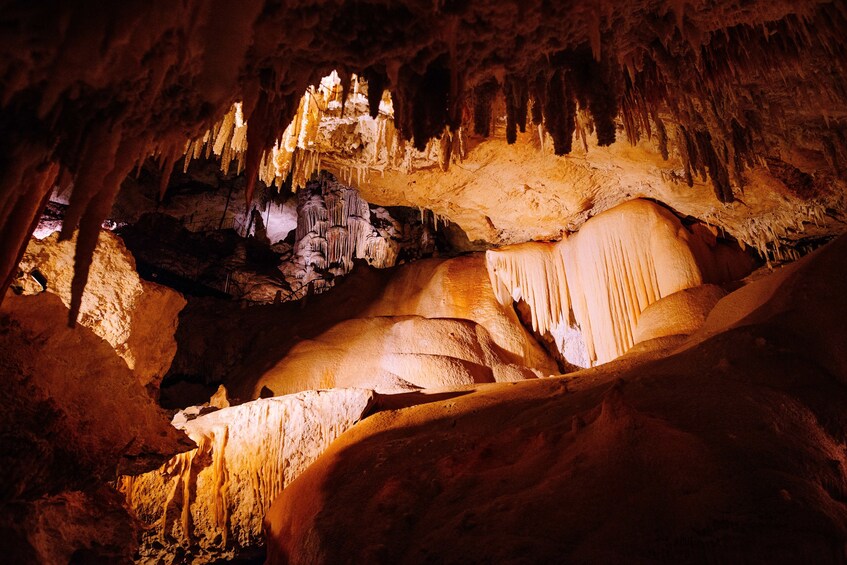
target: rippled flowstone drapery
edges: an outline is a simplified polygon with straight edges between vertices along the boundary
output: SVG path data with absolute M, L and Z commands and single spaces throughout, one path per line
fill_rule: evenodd
M 362 389 L 333 389 L 258 400 L 210 412 L 200 411 L 200 415 L 191 419 L 183 413 L 177 414 L 173 423 L 199 445 L 196 449 L 177 455 L 157 470 L 138 476 L 123 476 L 118 487 L 125 495 L 128 506 L 146 526 L 140 551 L 142 562 L 181 562 L 202 563 L 235 556 L 245 548 L 255 548 L 263 544 L 262 519 L 276 496 L 325 450 L 334 439 L 362 418 L 372 402 L 373 392 Z
M 712 233 L 704 229 L 687 230 L 669 210 L 649 201 L 633 200 L 592 218 L 576 233 L 556 243 L 529 243 L 488 251 L 486 255 L 491 282 L 499 301 L 508 305 L 514 300 L 525 300 L 531 311 L 533 329 L 542 333 L 551 332 L 557 339 L 559 348 L 564 354 L 569 329 L 581 331 L 581 342 L 569 362 L 585 367 L 608 361 L 625 353 L 634 343 L 634 334 L 639 315 L 649 305 L 670 294 L 708 282 L 726 282 L 745 276 L 752 267 L 752 260 L 739 249 L 717 241 Z

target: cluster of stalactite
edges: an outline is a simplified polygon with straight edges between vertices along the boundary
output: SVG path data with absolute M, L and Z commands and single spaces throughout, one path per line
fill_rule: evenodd
M 648 43 L 641 58 L 621 61 L 625 68 L 621 112 L 623 125 L 630 140 L 655 136 L 666 153 L 668 136 L 666 120 L 676 124 L 675 146 L 685 165 L 684 177 L 689 186 L 693 186 L 695 176 L 711 179 L 716 195 L 722 203 L 734 200 L 732 186 L 744 186 L 743 170 L 762 161 L 776 140 L 793 140 L 797 135 L 808 136 L 812 132 L 835 177 L 844 177 L 847 123 L 830 118 L 828 108 L 843 107 L 847 100 L 847 86 L 843 80 L 832 80 L 847 72 L 847 53 L 843 40 L 847 22 L 847 6 L 842 2 L 821 5 L 812 15 L 789 14 L 784 18 L 757 26 L 740 24 L 711 33 L 705 41 L 689 28 L 668 25 L 661 37 Z M 787 116 L 799 112 L 811 117 L 803 131 L 793 131 Z M 769 89 L 785 91 L 786 96 L 773 96 Z
M 657 139 L 663 152 L 681 156 L 689 184 L 698 175 L 710 178 L 720 201 L 730 201 L 746 166 L 811 131 L 816 139 L 805 144 L 824 156 L 828 175 L 843 179 L 847 154 L 845 39 L 847 7 L 844 2 L 756 0 L 735 11 L 720 3 L 657 2 L 638 0 L 629 3 L 461 2 L 367 4 L 329 0 L 321 4 L 251 0 L 235 3 L 188 0 L 176 6 L 162 1 L 104 6 L 39 3 L 17 6 L 5 15 L 15 39 L 0 45 L 0 122 L 3 168 L 0 183 L 0 291 L 4 291 L 49 193 L 56 184 L 74 187 L 62 237 L 68 238 L 79 228 L 71 319 L 76 317 L 99 229 L 124 178 L 138 165 L 151 158 L 161 163 L 163 191 L 174 163 L 186 153 L 186 139 L 208 139 L 188 145 L 192 157 L 215 149 L 228 111 L 240 100 L 243 121 L 250 124 L 239 139 L 233 115 L 231 136 L 222 145 L 244 149 L 235 159 L 246 174 L 248 201 L 262 171 L 285 173 L 285 163 L 277 163 L 287 129 L 298 114 L 313 116 L 311 109 L 302 109 L 302 94 L 336 67 L 340 76 L 342 104 L 354 70 L 369 83 L 369 114 L 378 114 L 382 91 L 391 92 L 397 135 L 420 151 L 436 138 L 445 168 L 462 144 L 460 130 L 472 122 L 476 133 L 491 133 L 491 104 L 503 99 L 507 141 L 514 141 L 528 119 L 548 130 L 557 155 L 571 151 L 575 132 L 584 140 L 587 128 L 594 130 L 600 146 L 614 142 L 619 121 L 631 143 L 645 136 Z M 306 171 L 320 164 L 302 159 L 290 168 Z
M 586 46 L 578 50 L 562 52 L 534 73 L 518 73 L 506 75 L 501 85 L 492 79 L 483 83 L 472 92 L 473 129 L 475 133 L 486 137 L 491 134 L 491 121 L 495 118 L 493 109 L 499 100 L 501 88 L 506 121 L 506 139 L 509 144 L 516 143 L 518 130 L 525 132 L 529 117 L 535 126 L 543 126 L 553 139 L 555 155 L 564 155 L 571 152 L 574 136 L 578 128 L 577 113 L 579 109 L 586 111 L 592 119 L 590 124 L 595 132 L 598 146 L 608 146 L 616 140 L 616 120 L 619 110 L 619 94 L 608 59 L 596 60 L 590 49 Z

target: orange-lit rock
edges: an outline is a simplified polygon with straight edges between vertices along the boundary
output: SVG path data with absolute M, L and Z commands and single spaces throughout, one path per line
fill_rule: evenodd
M 651 304 L 640 313 L 633 335 L 633 342 L 637 344 L 658 338 L 676 335 L 689 335 L 700 329 L 709 313 L 718 301 L 726 295 L 726 291 L 715 285 L 705 284 L 676 292 L 662 298 Z
M 265 386 L 275 394 L 288 394 L 302 390 L 337 386 L 373 388 L 381 392 L 397 392 L 412 388 L 439 388 L 485 382 L 522 380 L 557 373 L 556 366 L 521 325 L 512 309 L 497 303 L 486 275 L 481 254 L 445 260 L 425 260 L 402 266 L 395 271 L 378 298 L 358 313 L 356 318 L 341 322 L 319 335 L 296 343 L 275 366 L 265 372 L 253 387 L 252 396 L 256 398 Z
M 478 383 L 522 380 L 550 374 L 524 367 L 521 358 L 502 349 L 494 341 L 484 326 L 468 320 L 402 316 L 352 319 L 341 323 L 313 339 L 301 341 L 274 367 L 265 373 L 255 386 L 253 395 L 258 396 L 264 387 L 276 394 L 289 394 L 307 389 L 342 387 L 368 387 L 384 394 L 419 388 L 446 388 Z
M 840 563 L 847 532 L 847 510 L 842 501 L 847 488 L 847 463 L 844 452 L 847 358 L 845 354 L 847 299 L 837 283 L 847 276 L 847 239 L 842 238 L 801 261 L 723 298 L 710 316 L 723 318 L 706 337 L 693 335 L 685 351 L 635 367 L 626 359 L 561 378 L 476 386 L 476 390 L 405 409 L 377 413 L 346 433 L 274 502 L 266 520 L 269 563 L 334 563 L 347 560 L 382 563 L 475 562 L 730 562 L 735 561 Z
M 119 237 L 104 229 L 100 234 L 82 304 L 79 322 L 107 341 L 134 372 L 142 384 L 157 387 L 170 365 L 176 350 L 174 335 L 178 321 L 178 314 L 186 302 L 179 293 L 169 288 L 142 280 L 136 271 L 135 261 Z M 42 240 L 32 239 L 20 264 L 21 273 L 14 284 L 26 294 L 45 291 L 59 296 L 66 306 L 70 305 L 73 272 L 75 240 L 59 242 L 57 232 Z M 46 289 L 35 280 L 34 275 L 46 280 Z
M 175 548 L 179 547 L 188 562 L 202 563 L 233 556 L 237 551 L 262 545 L 261 520 L 275 497 L 320 455 L 335 438 L 362 418 L 372 402 L 373 392 L 359 389 L 336 389 L 258 400 L 237 406 L 217 410 L 206 408 L 177 414 L 173 423 L 197 443 L 198 448 L 176 456 L 157 470 L 142 475 L 121 477 L 119 486 L 130 509 L 146 526 L 140 554 L 143 561 L 172 563 L 178 561 Z
M 633 335 L 641 312 L 651 304 L 676 292 L 708 282 L 725 282 L 745 276 L 752 269 L 752 260 L 741 251 L 717 242 L 710 231 L 707 238 L 698 230 L 692 233 L 668 210 L 648 200 L 632 200 L 605 212 L 586 222 L 578 232 L 555 243 L 529 243 L 487 251 L 486 258 L 492 285 L 501 304 L 507 305 L 518 300 L 526 301 L 531 311 L 533 330 L 561 335 L 563 327 L 581 331 L 584 353 L 578 357 L 588 366 L 608 361 L 623 354 L 635 343 Z

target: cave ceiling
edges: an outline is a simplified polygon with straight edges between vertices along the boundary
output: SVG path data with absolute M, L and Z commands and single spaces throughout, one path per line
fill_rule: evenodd
M 703 184 L 718 204 L 732 204 L 759 170 L 767 169 L 801 202 L 835 202 L 842 196 L 847 162 L 846 5 L 843 1 L 715 0 L 565 2 L 525 1 L 278 2 L 269 0 L 134 1 L 100 4 L 66 1 L 2 2 L 0 46 L 0 156 L 0 280 L 9 280 L 52 187 L 74 185 L 62 237 L 68 239 L 79 228 L 71 317 L 75 317 L 99 230 L 125 177 L 148 158 L 161 165 L 164 182 L 191 142 L 216 129 L 237 101 L 248 127 L 243 142 L 248 201 L 267 156 L 297 114 L 303 92 L 336 69 L 345 103 L 354 73 L 368 86 L 370 114 L 380 114 L 378 90 L 390 93 L 392 123 L 398 136 L 422 152 L 433 139 L 440 143 L 442 168 L 447 168 L 471 136 L 498 136 L 498 123 L 504 143 L 520 145 L 534 128 L 543 127 L 552 155 L 571 155 L 587 129 L 598 149 L 599 159 L 616 160 L 622 145 L 650 142 L 651 152 L 673 160 L 682 185 Z M 531 234 L 485 235 L 481 226 L 482 240 L 514 239 Z M 382 187 L 384 199 L 402 201 L 402 197 Z M 424 196 L 406 204 L 426 205 Z

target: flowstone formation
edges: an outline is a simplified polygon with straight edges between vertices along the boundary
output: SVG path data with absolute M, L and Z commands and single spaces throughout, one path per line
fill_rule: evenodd
M 634 200 L 603 213 L 586 222 L 578 232 L 556 243 L 530 243 L 488 251 L 486 259 L 492 285 L 500 303 L 506 305 L 522 300 L 530 307 L 532 328 L 541 333 L 551 333 L 555 338 L 560 351 L 571 364 L 584 367 L 606 362 L 623 354 L 635 343 L 634 335 L 640 314 L 653 303 L 676 292 L 706 283 L 720 283 L 735 280 L 749 273 L 754 263 L 743 251 L 716 240 L 715 234 L 700 226 L 689 232 L 670 211 L 650 201 Z
M 484 385 L 410 408 L 376 413 L 343 436 L 275 501 L 266 519 L 269 563 L 306 564 L 336 563 L 353 557 L 368 563 L 549 562 L 792 562 L 842 563 L 847 535 L 847 465 L 842 444 L 847 430 L 843 407 L 847 399 L 847 358 L 844 348 L 847 302 L 838 282 L 847 276 L 847 238 L 843 237 L 799 261 L 726 296 L 716 306 L 703 328 L 673 355 L 635 367 L 625 359 L 569 376 L 516 383 Z
M 277 495 L 301 473 L 341 434 L 365 415 L 374 399 L 372 391 L 357 389 L 336 389 L 258 400 L 233 407 L 194 409 L 178 412 L 173 423 L 197 444 L 197 448 L 175 456 L 158 469 L 142 475 L 125 475 L 119 481 L 119 490 L 124 494 L 128 506 L 145 527 L 137 563 L 205 563 L 234 557 L 263 545 L 262 518 Z

